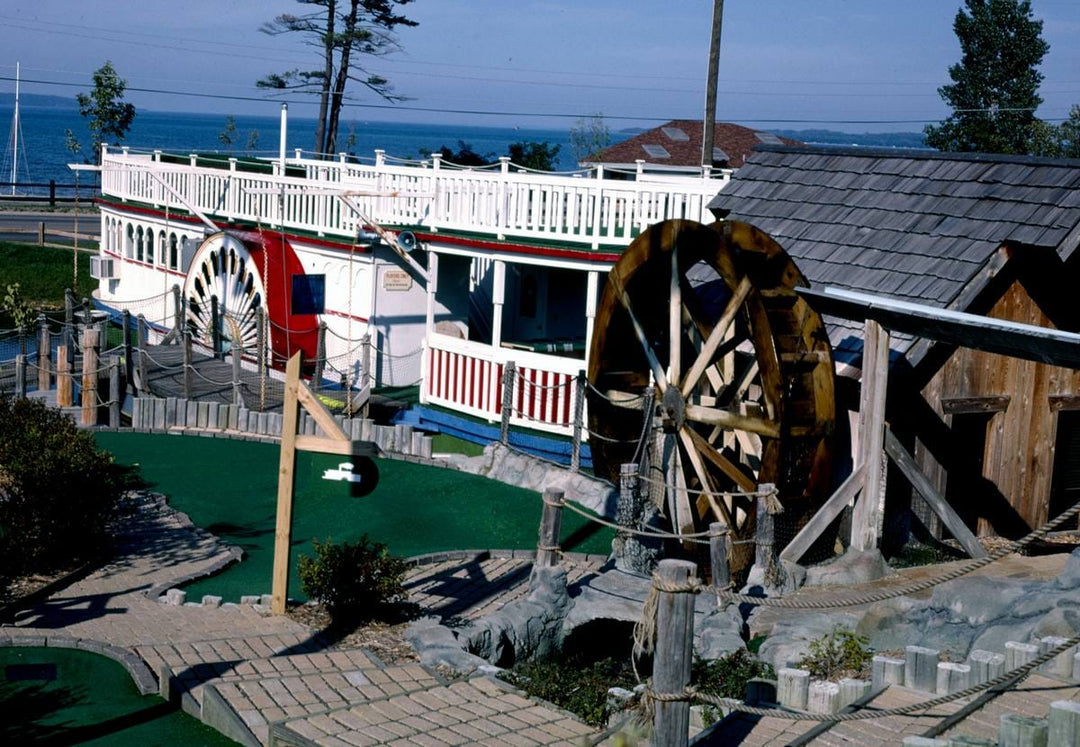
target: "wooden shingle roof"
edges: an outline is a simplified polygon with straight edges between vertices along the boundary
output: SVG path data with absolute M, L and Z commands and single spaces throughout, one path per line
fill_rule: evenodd
M 1067 261 L 1080 243 L 1080 161 L 1013 156 L 821 147 L 760 146 L 709 205 L 716 215 L 755 224 L 779 242 L 814 286 L 832 286 L 962 311 L 994 273 L 979 271 L 993 261 L 1002 245 L 1045 247 Z M 830 319 L 830 333 L 839 358 L 844 359 L 844 346 L 853 347 L 859 334 L 851 323 Z M 897 340 L 901 353 L 911 341 Z

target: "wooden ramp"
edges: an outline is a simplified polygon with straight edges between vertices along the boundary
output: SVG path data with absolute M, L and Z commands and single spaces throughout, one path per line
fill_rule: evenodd
M 185 378 L 183 346 L 175 345 L 146 346 L 147 361 L 142 374 L 136 366 L 136 385 L 141 393 L 160 398 L 172 397 L 193 399 L 203 402 L 217 402 L 223 404 L 233 404 L 235 395 L 234 368 L 230 358 L 219 359 L 193 350 L 191 354 L 191 373 Z M 285 383 L 268 375 L 262 381 L 259 372 L 241 369 L 239 380 L 239 390 L 244 405 L 250 409 L 265 411 L 281 411 Z

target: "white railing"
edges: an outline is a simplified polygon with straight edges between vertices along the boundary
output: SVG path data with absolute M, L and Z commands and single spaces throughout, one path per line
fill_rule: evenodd
M 442 406 L 493 422 L 501 421 L 504 401 L 504 371 L 508 362 L 514 362 L 516 373 L 510 397 L 510 425 L 572 436 L 577 390 L 574 380 L 586 364 L 580 360 L 492 346 L 430 333 L 426 342 L 425 374 L 421 386 L 421 401 Z
M 102 191 L 105 196 L 183 210 L 192 208 L 216 219 L 245 221 L 351 239 L 357 230 L 358 216 L 337 197 L 346 192 L 364 215 L 380 225 L 488 234 L 497 239 L 512 238 L 551 240 L 586 246 L 625 245 L 650 224 L 678 217 L 711 223 L 707 203 L 727 183 L 727 173 L 718 178 L 688 176 L 679 180 L 649 181 L 647 175 L 633 181 L 605 178 L 602 169 L 589 176 L 569 176 L 513 170 L 506 159 L 494 170 L 453 169 L 435 156 L 430 163 L 390 165 L 379 152 L 374 165 L 298 158 L 287 159 L 284 176 L 279 161 L 260 160 L 257 167 L 269 173 L 255 173 L 251 163 L 223 157 L 216 159 L 220 167 L 209 166 L 206 157 L 184 156 L 182 163 L 159 152 L 138 155 L 127 150 L 103 153 Z

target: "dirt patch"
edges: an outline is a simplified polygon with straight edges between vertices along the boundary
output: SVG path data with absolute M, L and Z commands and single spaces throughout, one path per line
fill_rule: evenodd
M 326 635 L 338 649 L 355 649 L 362 648 L 368 650 L 385 663 L 391 665 L 419 661 L 416 651 L 403 637 L 409 622 L 398 622 L 368 621 L 344 628 L 332 622 L 329 613 L 320 605 L 305 604 L 292 607 L 288 610 L 288 617 Z

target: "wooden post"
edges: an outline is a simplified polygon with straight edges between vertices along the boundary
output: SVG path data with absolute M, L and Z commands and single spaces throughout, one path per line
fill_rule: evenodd
M 653 690 L 660 694 L 681 694 L 690 683 L 691 658 L 693 638 L 694 595 L 689 589 L 689 583 L 696 575 L 696 566 L 693 562 L 671 559 L 660 560 L 657 573 L 660 580 L 667 585 L 675 587 L 687 587 L 687 591 L 659 591 L 656 625 L 657 637 L 653 662 Z M 690 703 L 686 701 L 664 702 L 656 701 L 651 744 L 663 747 L 687 744 L 688 738 Z
M 1080 703 L 1068 700 L 1059 700 L 1051 703 L 1048 718 L 1048 745 L 1073 745 L 1080 744 Z
M 52 370 L 51 359 L 51 338 L 46 319 L 42 316 L 40 322 L 37 362 L 38 370 L 38 390 L 43 392 L 49 390 L 51 386 L 51 374 Z
M 775 536 L 775 526 L 774 515 L 767 510 L 767 501 L 765 496 L 775 493 L 775 485 L 768 483 L 763 483 L 758 486 L 758 496 L 756 500 L 755 562 L 761 568 L 763 572 L 767 572 L 770 566 L 775 563 L 775 552 L 774 548 Z
M 580 459 L 582 440 L 584 405 L 587 379 L 584 371 L 579 371 L 575 383 L 575 392 L 572 449 L 570 470 L 577 473 L 580 469 Z
M 507 446 L 508 442 L 511 412 L 513 407 L 513 390 L 516 379 L 515 364 L 512 360 L 504 365 L 503 375 L 501 409 L 500 443 Z
M 559 563 L 559 545 L 561 534 L 561 523 L 562 509 L 565 502 L 563 489 L 547 488 L 543 494 L 543 505 L 535 567 L 542 568 L 554 566 Z
M 221 358 L 222 354 L 221 325 L 219 301 L 216 295 L 211 295 L 211 340 L 212 354 L 215 359 Z
M 49 179 L 49 203 L 50 207 L 55 207 L 56 203 L 56 184 L 55 179 Z
M 109 371 L 109 425 L 112 429 L 120 427 L 121 373 L 119 358 L 113 357 L 110 364 Z
M 88 326 L 83 332 L 82 385 L 82 425 L 87 426 L 96 425 L 97 419 L 98 396 L 97 391 L 98 345 L 98 331 Z
M 90 326 L 93 320 L 92 313 L 92 307 L 89 298 L 83 296 L 82 302 L 82 306 L 85 326 Z
M 26 374 L 26 356 L 20 353 L 15 356 L 15 399 L 21 399 L 25 398 L 27 393 Z
M 18 353 L 24 356 L 28 356 L 27 333 L 25 326 L 20 325 L 17 329 L 17 345 Z
M 362 372 L 358 387 L 361 392 L 364 390 L 365 386 L 374 388 L 376 384 L 376 378 L 372 373 L 371 369 L 373 356 L 372 353 L 372 341 L 370 333 L 365 333 L 362 338 L 361 342 L 362 350 Z M 370 396 L 363 403 L 361 407 L 361 418 L 369 418 L 370 402 Z M 349 395 L 350 409 L 351 410 L 352 395 L 350 391 Z
M 318 327 L 317 346 L 315 364 L 312 380 L 312 389 L 316 391 L 321 388 L 325 368 L 326 358 L 326 335 L 327 325 L 325 321 L 320 321 Z
M 139 395 L 147 393 L 149 389 L 148 382 L 148 352 L 146 349 L 148 345 L 148 332 L 146 320 L 143 314 L 139 314 L 137 318 L 137 342 L 139 354 L 138 364 L 139 370 L 139 376 L 143 390 Z
M 238 406 L 243 406 L 242 381 L 241 377 L 242 371 L 241 361 L 242 357 L 242 348 L 234 342 L 231 350 L 232 368 L 233 402 Z
M 877 549 L 881 516 L 880 505 L 884 495 L 884 457 L 883 448 L 889 356 L 889 333 L 874 320 L 865 321 L 859 420 L 859 445 L 858 466 L 864 466 L 864 487 L 852 513 L 851 547 L 857 550 Z
M 73 384 L 71 374 L 71 361 L 68 354 L 69 349 L 66 345 L 58 346 L 57 357 L 57 404 L 60 408 L 73 406 Z
M 65 325 L 70 326 L 74 323 L 74 295 L 72 289 L 66 288 L 64 293 L 65 307 Z
M 190 332 L 185 330 L 183 333 L 182 343 L 183 369 L 183 390 L 185 399 L 191 399 L 193 394 L 192 342 L 192 336 Z
M 709 524 L 709 533 L 710 559 L 712 575 L 712 587 L 716 593 L 728 591 L 732 588 L 729 563 L 730 529 L 724 522 L 714 522 Z
M 184 313 L 184 303 L 181 294 L 181 290 L 179 284 L 173 284 L 172 289 L 174 304 L 174 339 L 178 345 L 180 341 L 179 337 L 183 329 Z
M 37 242 L 39 246 L 44 246 L 45 242 L 45 224 L 43 221 L 39 221 L 38 226 Z
M 133 348 L 131 341 L 131 315 L 128 309 L 122 310 L 122 330 L 124 350 L 125 370 L 126 379 L 133 395 L 137 394 L 134 383 L 134 371 Z
M 295 466 L 297 427 L 299 408 L 298 393 L 300 369 L 300 355 L 296 354 L 287 363 L 284 395 L 282 431 L 279 464 L 279 480 L 278 485 L 271 609 L 274 614 L 285 614 L 289 573 L 289 555 L 291 540 L 293 497 L 295 482 Z

